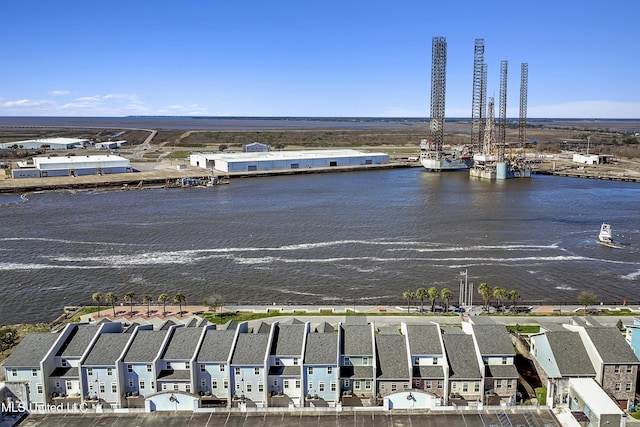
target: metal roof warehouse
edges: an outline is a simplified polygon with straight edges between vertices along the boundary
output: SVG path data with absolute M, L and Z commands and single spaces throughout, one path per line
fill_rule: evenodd
M 33 157 L 33 163 L 18 162 L 18 168 L 12 170 L 12 178 L 19 178 L 90 175 L 134 172 L 128 159 L 119 156 L 111 155 L 88 155 L 86 156 L 63 156 Z
M 315 150 L 238 153 L 194 153 L 190 155 L 190 164 L 193 166 L 225 172 L 264 171 L 309 168 L 320 168 L 340 166 L 349 166 L 383 164 L 389 163 L 389 155 L 384 153 L 367 153 L 350 149 L 342 149 L 340 150 Z

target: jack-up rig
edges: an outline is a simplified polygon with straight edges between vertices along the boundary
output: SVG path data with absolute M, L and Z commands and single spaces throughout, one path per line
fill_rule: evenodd
M 446 88 L 446 67 L 447 45 L 445 37 L 432 37 L 432 68 L 431 91 L 430 130 L 430 138 L 422 140 L 420 146 L 420 162 L 428 171 L 445 171 L 468 170 L 473 162 L 471 154 L 466 147 L 454 147 L 448 151 L 444 149 L 445 96 Z
M 521 63 L 521 70 L 519 133 L 519 139 L 517 143 L 506 143 L 506 114 L 508 61 L 501 61 L 500 78 L 499 105 L 499 118 L 496 126 L 494 115 L 494 99 L 491 97 L 486 108 L 486 118 L 483 122 L 484 101 L 486 94 L 486 65 L 483 60 L 484 46 L 484 39 L 476 39 L 476 48 L 474 60 L 474 84 L 472 108 L 472 141 L 474 149 L 473 164 L 470 170 L 470 176 L 483 179 L 494 180 L 500 180 L 531 177 L 531 168 L 525 156 L 524 146 L 526 137 L 526 117 L 528 70 L 528 63 Z

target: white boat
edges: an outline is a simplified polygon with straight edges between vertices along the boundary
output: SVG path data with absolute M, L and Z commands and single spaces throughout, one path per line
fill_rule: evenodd
M 601 227 L 597 242 L 604 246 L 615 248 L 622 248 L 623 245 L 614 242 L 612 236 L 611 228 L 610 224 L 604 223 L 601 226 Z

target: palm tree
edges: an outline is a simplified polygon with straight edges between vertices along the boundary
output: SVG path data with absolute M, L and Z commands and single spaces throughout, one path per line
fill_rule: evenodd
M 448 312 L 449 305 L 450 299 L 451 299 L 453 295 L 451 290 L 446 287 L 442 289 L 440 294 L 441 298 L 445 303 L 445 312 Z
M 438 298 L 439 298 L 440 294 L 437 288 L 435 287 L 430 287 L 427 292 L 429 300 L 431 301 L 431 309 L 432 313 L 434 312 L 435 308 L 435 303 Z
M 491 290 L 489 286 L 485 281 L 478 286 L 478 292 L 482 295 L 483 299 L 483 305 L 487 310 L 490 299 L 491 295 Z
M 493 289 L 493 296 L 494 296 L 496 300 L 496 304 L 498 308 L 498 310 L 500 309 L 504 294 L 505 290 L 499 286 L 495 286 Z
M 125 301 L 130 303 L 130 314 L 132 317 L 133 313 L 133 305 L 135 298 L 135 293 L 133 292 L 129 292 L 124 295 L 124 299 Z
M 115 305 L 118 300 L 118 297 L 112 292 L 108 292 L 105 296 L 105 301 L 110 304 L 111 304 L 113 310 L 113 314 L 114 318 L 116 316 Z
M 403 298 L 407 300 L 407 312 L 409 315 L 410 305 L 411 301 L 415 296 L 413 292 L 409 290 L 405 290 L 403 293 Z
M 415 298 L 419 299 L 421 302 L 421 313 L 424 313 L 424 301 L 427 296 L 427 292 L 425 288 L 421 287 L 416 290 L 415 294 Z
M 515 290 L 512 290 L 508 292 L 508 297 L 511 301 L 513 306 L 515 307 L 517 303 L 517 301 L 519 301 L 521 297 L 519 293 Z
M 158 298 L 158 302 L 162 303 L 163 305 L 163 316 L 167 315 L 166 314 L 166 303 L 169 299 L 169 295 L 165 293 L 162 293 Z
M 98 307 L 99 309 L 100 301 L 101 301 L 103 296 L 101 292 L 96 292 L 92 294 L 92 299 L 95 303 L 96 301 L 96 307 Z M 98 313 L 98 317 L 100 317 L 100 310 L 98 310 L 97 313 Z
M 153 297 L 149 294 L 145 294 L 142 299 L 143 303 L 146 303 L 147 305 L 147 315 L 149 318 L 150 314 L 150 302 L 151 302 Z
M 180 309 L 179 313 L 181 317 L 182 315 L 182 305 L 185 301 L 186 299 L 183 293 L 179 292 L 174 296 L 173 301 L 174 303 L 179 304 L 179 309 Z

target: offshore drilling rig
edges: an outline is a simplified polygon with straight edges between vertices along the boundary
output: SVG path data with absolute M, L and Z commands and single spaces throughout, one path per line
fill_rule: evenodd
M 526 137 L 526 123 L 528 72 L 528 63 L 522 63 L 521 68 L 519 134 L 517 142 L 506 142 L 506 117 L 508 64 L 507 60 L 501 61 L 500 74 L 499 105 L 499 115 L 497 125 L 494 115 L 494 98 L 490 98 L 486 106 L 487 67 L 484 61 L 484 39 L 476 39 L 474 51 L 474 65 L 471 132 L 471 139 L 474 153 L 470 176 L 483 179 L 496 180 L 531 177 L 531 168 L 526 159 L 524 149 Z

